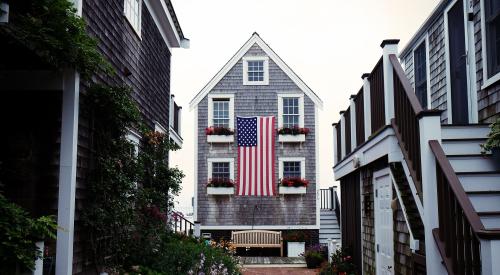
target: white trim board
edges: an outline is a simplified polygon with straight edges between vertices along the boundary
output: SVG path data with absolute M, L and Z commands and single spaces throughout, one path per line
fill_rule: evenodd
M 263 41 L 257 33 L 254 33 L 251 37 L 239 50 L 224 66 L 206 85 L 190 102 L 190 110 L 194 109 L 201 101 L 216 85 L 229 71 L 235 65 L 241 60 L 247 51 L 256 43 L 267 55 L 270 59 L 274 61 L 297 86 L 307 95 L 308 95 L 315 104 L 322 108 L 323 104 L 322 100 L 302 81 L 280 57 Z
M 200 225 L 200 229 L 203 230 L 238 230 L 267 229 L 282 230 L 305 229 L 319 229 L 319 225 L 253 225 L 255 226 L 249 225 L 226 225 L 218 226 L 204 225 Z

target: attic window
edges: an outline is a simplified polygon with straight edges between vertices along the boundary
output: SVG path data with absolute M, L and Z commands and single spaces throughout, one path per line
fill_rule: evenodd
M 252 57 L 243 57 L 243 85 L 268 85 L 268 57 L 259 57 L 256 56 Z

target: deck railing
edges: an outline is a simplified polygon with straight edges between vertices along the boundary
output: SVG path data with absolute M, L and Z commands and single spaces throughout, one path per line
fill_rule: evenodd
M 172 216 L 172 223 L 173 231 L 177 233 L 181 233 L 186 235 L 189 236 L 193 235 L 194 225 L 194 224 L 185 218 L 182 214 L 173 211 Z
M 337 158 L 336 162 L 340 162 L 341 159 L 342 161 L 342 157 L 343 157 L 341 153 L 342 149 L 341 151 L 342 142 L 341 135 L 342 137 L 341 130 L 341 124 L 339 120 L 339 124 L 338 122 L 335 127 L 336 131 L 336 142 L 337 154 Z
M 422 191 L 421 179 L 422 175 L 420 148 L 419 116 L 423 110 L 398 60 L 395 55 L 390 55 L 389 58 L 394 70 L 394 109 L 395 111 L 394 118 L 391 123 L 396 133 L 397 138 L 406 160 L 410 168 L 410 172 L 414 181 L 418 193 L 421 197 Z
M 371 124 L 372 134 L 375 133 L 386 125 L 385 116 L 385 110 L 384 87 L 384 80 L 383 61 L 383 57 L 381 57 L 374 68 L 369 77 L 370 87 L 370 96 L 371 118 Z
M 320 189 L 320 209 L 325 210 L 334 210 L 336 205 L 335 204 L 335 197 L 336 193 L 335 188 L 331 187 L 327 189 Z
M 363 88 L 362 88 L 355 97 L 354 100 L 354 104 L 356 112 L 356 123 L 355 121 L 356 127 L 356 146 L 358 146 L 364 142 L 365 140 L 365 131 L 364 110 L 364 105 Z

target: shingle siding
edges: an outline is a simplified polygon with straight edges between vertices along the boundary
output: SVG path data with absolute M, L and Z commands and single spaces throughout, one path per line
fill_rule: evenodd
M 476 68 L 476 88 L 478 92 L 477 98 L 478 102 L 478 118 L 479 122 L 488 123 L 494 122 L 498 118 L 500 117 L 500 80 L 486 88 L 482 89 L 484 83 L 483 68 L 483 60 L 482 55 L 483 55 L 481 25 L 481 5 L 479 0 L 475 0 L 473 8 L 474 16 L 474 36 L 475 46 Z
M 229 157 L 235 159 L 235 177 L 237 173 L 237 143 L 219 145 L 207 143 L 205 132 L 208 122 L 208 95 L 198 105 L 198 134 L 197 138 L 198 146 L 198 174 L 197 185 L 198 197 L 197 216 L 202 226 L 255 225 L 316 225 L 316 188 L 315 137 L 316 133 L 315 122 L 315 106 L 312 100 L 304 94 L 304 125 L 312 131 L 306 136 L 306 142 L 300 145 L 280 144 L 276 141 L 275 177 L 277 183 L 278 175 L 278 157 L 292 157 L 296 156 L 305 157 L 305 176 L 310 182 L 305 195 L 279 195 L 272 197 L 229 196 L 212 196 L 206 194 L 206 184 L 208 180 L 207 158 L 216 157 Z M 255 86 L 243 86 L 243 64 L 241 60 L 225 75 L 209 94 L 216 93 L 230 93 L 235 95 L 234 104 L 235 116 L 278 116 L 278 93 L 302 93 L 292 80 L 269 58 L 269 85 Z M 260 55 L 266 55 L 257 45 L 253 45 L 244 56 Z

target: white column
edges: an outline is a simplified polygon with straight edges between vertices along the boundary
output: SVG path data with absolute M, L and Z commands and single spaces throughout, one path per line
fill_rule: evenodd
M 341 111 L 340 113 L 341 117 L 340 121 L 341 125 L 340 124 L 341 132 L 341 155 L 340 159 L 342 160 L 346 155 L 346 149 L 345 129 L 345 120 L 344 115 L 343 115 L 345 111 Z
M 481 240 L 481 254 L 482 274 L 487 275 L 492 275 L 497 274 L 500 269 L 500 261 L 497 259 L 500 259 L 500 240 Z
M 75 201 L 77 150 L 79 107 L 79 90 L 80 80 L 79 73 L 73 69 L 69 69 L 64 72 L 64 82 L 62 94 L 62 115 L 61 134 L 60 157 L 59 183 L 58 204 L 58 224 L 59 228 L 57 232 L 56 275 L 72 274 L 73 254 L 74 220 L 75 212 Z
M 398 55 L 398 46 L 399 40 L 384 40 L 381 45 L 383 52 L 383 62 L 384 84 L 384 89 L 385 111 L 385 124 L 390 125 L 391 118 L 394 118 L 394 96 L 393 73 L 393 67 L 389 59 L 389 55 L 393 54 Z
M 334 123 L 332 124 L 333 132 L 333 149 L 334 165 L 336 165 L 338 161 L 338 149 L 340 148 L 337 148 L 337 134 L 336 123 Z
M 169 127 L 172 127 L 173 129 L 174 121 L 174 108 L 175 96 L 173 95 L 170 96 L 169 105 Z
M 434 156 L 428 143 L 431 139 L 441 141 L 441 132 L 440 115 L 430 115 L 422 117 L 419 121 L 420 141 L 422 176 L 422 185 L 424 212 L 423 220 L 425 229 L 425 244 L 427 273 L 432 275 L 436 274 L 446 274 L 446 270 L 441 262 L 442 258 L 439 252 L 432 233 L 432 229 L 439 227 L 438 212 L 437 184 L 436 173 L 436 161 Z
M 356 112 L 354 100 L 355 95 L 350 97 L 350 117 L 351 137 L 351 152 L 353 152 L 355 150 L 356 146 L 356 130 L 357 132 L 356 125 Z
M 179 107 L 178 114 L 178 127 L 177 134 L 182 138 L 181 130 L 182 120 L 182 107 Z
M 368 140 L 371 134 L 371 103 L 370 98 L 371 100 L 370 89 L 369 75 L 370 74 L 366 73 L 362 75 L 363 83 L 363 91 L 364 111 L 365 141 Z

